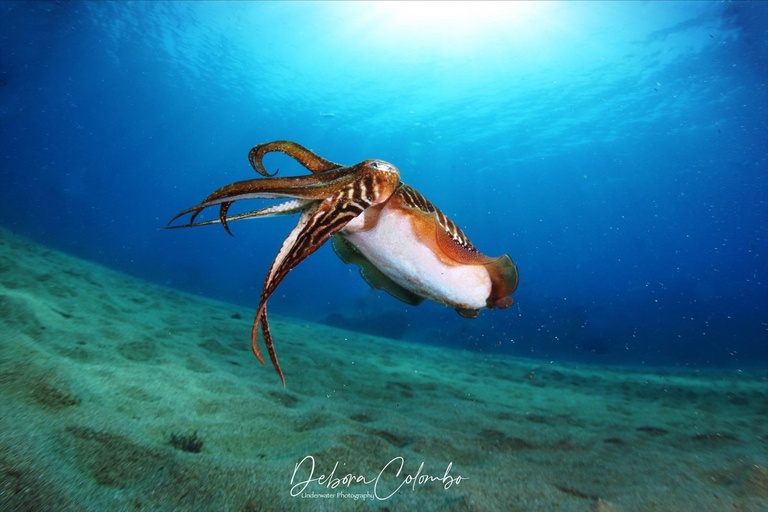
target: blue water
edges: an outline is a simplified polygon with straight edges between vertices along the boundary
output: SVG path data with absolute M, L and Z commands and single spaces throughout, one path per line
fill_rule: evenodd
M 768 364 L 768 4 L 759 2 L 638 2 L 491 4 L 457 12 L 458 3 L 425 13 L 422 5 L 402 3 L 242 2 L 1 2 L 0 7 L 0 225 L 51 246 L 155 282 L 255 308 L 265 272 L 296 218 L 267 219 L 233 224 L 234 239 L 218 226 L 158 232 L 174 214 L 201 201 L 209 192 L 231 182 L 256 177 L 245 158 L 254 144 L 288 138 L 344 165 L 375 157 L 395 163 L 403 177 L 451 217 L 486 255 L 510 254 L 521 272 L 515 307 L 468 320 L 435 303 L 412 308 L 381 292 L 371 292 L 354 267 L 344 265 L 326 246 L 292 272 L 269 303 L 272 312 L 428 343 L 552 360 L 647 365 L 743 367 Z M 266 165 L 287 175 L 304 171 L 287 157 L 269 155 Z

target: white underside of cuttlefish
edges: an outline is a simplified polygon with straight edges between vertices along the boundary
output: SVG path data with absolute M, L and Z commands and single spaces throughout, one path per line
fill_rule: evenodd
M 357 249 L 374 266 L 398 285 L 419 296 L 444 304 L 465 309 L 483 309 L 491 292 L 491 280 L 486 267 L 478 265 L 457 264 L 440 253 L 434 237 L 425 237 L 414 223 L 411 215 L 403 214 L 401 208 L 392 206 L 388 203 L 383 209 L 375 226 L 369 230 L 361 230 L 366 212 L 349 222 L 340 235 Z
M 455 308 L 462 316 L 474 318 L 481 309 L 506 308 L 513 304 L 512 294 L 518 285 L 518 270 L 507 254 L 497 258 L 486 257 L 475 248 L 459 228 L 419 192 L 399 180 L 399 171 L 391 164 L 378 160 L 367 160 L 353 166 L 345 167 L 326 160 L 297 144 L 286 140 L 254 146 L 249 155 L 252 168 L 267 178 L 237 182 L 218 189 L 197 206 L 181 212 L 171 222 L 188 213 L 192 214 L 189 223 L 172 227 L 187 227 L 221 223 L 230 234 L 228 223 L 237 220 L 300 213 L 299 222 L 283 243 L 265 279 L 251 337 L 253 352 L 264 363 L 258 345 L 258 332 L 260 327 L 272 362 L 285 387 L 284 376 L 276 356 L 267 318 L 266 302 L 289 271 L 331 238 L 335 252 L 344 262 L 359 265 L 362 277 L 373 287 L 384 290 L 404 302 L 415 305 L 426 299 Z M 311 171 L 312 175 L 284 178 L 272 178 L 262 165 L 263 155 L 275 151 L 286 153 Z M 243 214 L 227 216 L 228 207 L 237 199 L 291 198 L 285 202 Z M 196 216 L 206 208 L 217 205 L 219 209 L 219 219 L 195 223 Z

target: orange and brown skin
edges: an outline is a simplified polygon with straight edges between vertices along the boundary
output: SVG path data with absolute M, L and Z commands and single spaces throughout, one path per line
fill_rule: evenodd
M 367 211 L 363 231 L 373 228 L 378 215 L 389 202 L 406 212 L 411 212 L 418 234 L 434 246 L 433 250 L 452 264 L 482 265 L 487 267 L 492 285 L 486 308 L 504 308 L 513 304 L 511 295 L 518 283 L 517 268 L 507 255 L 493 259 L 480 254 L 458 227 L 420 193 L 399 180 L 399 171 L 391 164 L 378 160 L 367 160 L 348 167 L 329 161 L 291 141 L 277 141 L 256 146 L 249 152 L 249 161 L 254 170 L 266 178 L 236 182 L 216 190 L 198 205 L 183 211 L 174 217 L 169 223 L 191 212 L 190 223 L 172 227 L 187 227 L 220 223 L 231 236 L 228 221 L 265 216 L 300 213 L 299 223 L 284 242 L 265 279 L 251 334 L 252 350 L 261 363 L 265 363 L 258 346 L 258 332 L 260 327 L 271 360 L 285 388 L 285 379 L 277 359 L 267 317 L 267 300 L 289 272 L 361 214 Z M 276 173 L 268 173 L 262 163 L 263 156 L 271 152 L 282 152 L 295 159 L 313 174 L 303 176 L 282 178 L 272 178 Z M 255 198 L 290 198 L 284 203 L 239 215 L 227 216 L 228 209 L 235 200 Z M 195 223 L 195 218 L 205 209 L 219 204 L 219 219 Z M 478 310 L 457 309 L 462 316 L 475 317 Z
M 401 182 L 396 192 L 388 202 L 398 203 L 402 209 L 412 211 L 413 222 L 424 240 L 434 237 L 436 246 L 435 253 L 444 255 L 448 261 L 468 265 L 482 265 L 488 267 L 493 286 L 487 301 L 487 306 L 490 310 L 495 307 L 503 309 L 513 305 L 514 299 L 510 296 L 516 289 L 518 282 L 518 269 L 507 254 L 496 259 L 483 255 L 471 242 L 461 229 L 424 196 L 412 187 Z M 463 316 L 475 318 L 477 311 L 458 311 Z

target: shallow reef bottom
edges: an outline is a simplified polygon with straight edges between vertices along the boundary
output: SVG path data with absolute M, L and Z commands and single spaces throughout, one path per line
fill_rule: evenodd
M 250 352 L 248 341 L 252 311 L 163 288 L 52 250 L 0 229 L 0 510 L 370 510 L 753 511 L 768 510 L 768 403 L 766 374 L 756 371 L 637 369 L 560 364 L 410 344 L 275 316 L 273 332 L 289 388 L 284 390 L 271 367 L 261 367 Z

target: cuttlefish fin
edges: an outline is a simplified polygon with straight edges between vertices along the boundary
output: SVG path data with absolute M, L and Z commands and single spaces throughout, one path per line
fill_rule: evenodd
M 269 298 L 289 272 L 326 242 L 335 234 L 345 227 L 347 223 L 359 215 L 372 203 L 363 197 L 351 199 L 348 191 L 344 190 L 333 197 L 311 204 L 303 211 L 298 223 L 286 239 L 268 272 L 262 291 L 251 334 L 252 349 L 257 358 L 264 363 L 258 347 L 258 327 L 263 323 L 267 302 Z M 266 345 L 276 370 L 282 375 L 274 350 L 271 336 L 267 336 L 268 330 L 262 325 Z
M 510 296 L 518 286 L 519 278 L 517 267 L 508 254 L 495 258 L 486 256 L 457 239 L 448 230 L 437 224 L 436 229 L 436 237 L 437 245 L 444 255 L 459 264 L 472 265 L 481 265 L 485 267 L 491 280 L 491 292 L 488 298 L 487 307 L 503 309 L 514 305 L 514 299 Z M 468 318 L 476 318 L 478 310 L 456 310 L 459 314 Z
M 463 317 L 473 319 L 477 317 L 479 313 L 479 310 L 477 309 L 459 308 L 455 308 L 458 314 L 459 314 Z
M 384 274 L 357 249 L 337 233 L 332 239 L 332 245 L 335 252 L 344 263 L 357 265 L 360 269 L 360 274 L 372 288 L 384 290 L 396 298 L 410 305 L 418 305 L 423 302 L 424 298 L 409 291 L 398 284 Z
M 482 265 L 494 260 L 482 254 L 470 241 L 460 228 L 432 203 L 416 190 L 402 182 L 396 193 L 396 197 L 400 207 L 410 211 L 414 225 L 420 234 L 425 237 L 433 235 L 442 255 L 459 264 Z
M 502 309 L 512 306 L 515 300 L 510 296 L 517 288 L 519 281 L 519 275 L 517 266 L 515 265 L 509 255 L 506 254 L 497 258 L 485 265 L 486 268 L 492 281 L 492 291 L 489 301 L 495 307 Z

